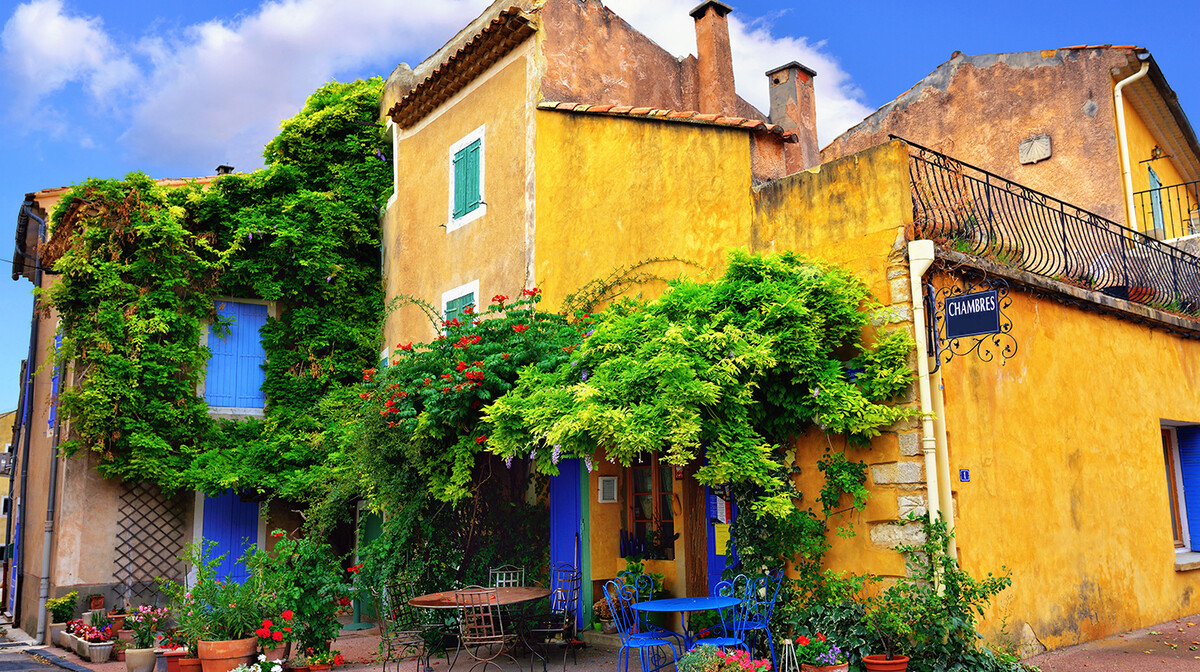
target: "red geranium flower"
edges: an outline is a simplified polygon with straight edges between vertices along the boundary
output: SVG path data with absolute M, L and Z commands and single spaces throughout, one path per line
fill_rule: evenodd
M 345 661 L 343 655 L 339 653 L 334 656 L 333 661 L 335 665 L 343 665 Z
M 269 628 L 273 626 L 273 622 L 268 619 L 264 619 L 261 625 L 265 628 Z
M 797 638 L 797 643 L 801 645 L 801 646 L 805 646 L 809 644 L 811 640 L 805 636 L 802 635 Z
M 291 621 L 295 613 L 291 610 L 284 610 L 280 616 L 286 621 Z
M 274 641 L 279 642 L 283 640 L 283 633 L 281 632 L 276 632 L 271 636 Z

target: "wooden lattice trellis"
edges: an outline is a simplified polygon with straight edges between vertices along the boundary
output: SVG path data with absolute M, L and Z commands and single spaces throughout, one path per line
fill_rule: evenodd
M 132 603 L 135 597 L 144 602 L 158 596 L 156 578 L 179 580 L 182 578 L 183 570 L 179 557 L 183 550 L 184 522 L 179 499 L 166 497 L 157 486 L 145 483 L 126 484 L 120 499 L 122 504 L 114 553 L 114 577 L 118 584 L 116 589 L 123 597 L 126 604 Z

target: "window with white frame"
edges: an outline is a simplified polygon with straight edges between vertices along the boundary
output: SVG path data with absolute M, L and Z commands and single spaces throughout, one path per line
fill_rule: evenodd
M 457 317 L 460 322 L 465 322 L 463 309 L 469 306 L 474 307 L 477 303 L 479 292 L 479 280 L 474 281 L 444 292 L 442 296 L 442 309 L 443 319 L 447 322 Z
M 1200 550 L 1200 540 L 1196 536 L 1200 529 L 1200 425 L 1162 427 L 1162 439 L 1169 508 L 1172 526 L 1174 547 L 1181 552 Z
M 451 146 L 448 157 L 449 189 L 449 215 L 446 227 L 447 232 L 453 231 L 480 217 L 486 213 L 484 169 L 485 156 L 484 137 L 485 126 L 480 126 Z
M 267 321 L 269 308 L 266 302 L 247 300 L 234 300 L 220 299 L 215 302 L 215 311 L 219 319 L 209 327 L 207 345 L 211 353 L 206 372 L 204 396 L 210 408 L 240 409 L 244 411 L 261 410 L 266 403 L 262 387 L 265 377 L 264 365 L 266 357 L 260 333 Z

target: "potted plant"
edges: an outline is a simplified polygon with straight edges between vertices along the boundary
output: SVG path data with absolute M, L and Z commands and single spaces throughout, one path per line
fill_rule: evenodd
M 126 657 L 126 650 L 131 646 L 126 642 L 117 640 L 113 642 L 113 655 L 116 661 L 121 662 L 125 661 Z
M 847 672 L 849 668 L 849 662 L 847 654 L 821 633 L 817 631 L 811 638 L 804 635 L 798 636 L 795 641 L 795 650 L 797 658 L 801 666 L 801 672 Z
M 85 596 L 89 604 L 89 609 L 93 611 L 103 610 L 104 606 L 104 595 L 100 593 L 95 593 Z
M 264 606 L 264 615 L 281 614 L 280 619 L 273 619 L 277 630 L 290 627 L 291 631 L 284 631 L 285 638 L 276 642 L 290 642 L 289 650 L 324 649 L 339 636 L 341 625 L 338 619 L 339 608 L 350 606 L 350 586 L 345 582 L 344 564 L 328 544 L 312 538 L 293 539 L 281 530 L 275 530 L 270 533 L 275 544 L 271 553 L 255 551 L 245 560 L 252 575 L 259 578 L 262 594 L 271 598 Z M 261 629 L 260 620 L 253 627 Z M 282 618 L 286 612 L 291 618 Z
M 114 609 L 108 613 L 108 619 L 113 623 L 113 632 L 118 632 L 125 629 L 126 610 L 123 605 L 114 606 Z
M 294 618 L 294 612 L 290 610 L 283 610 L 279 618 L 281 623 L 276 624 L 272 619 L 263 619 L 261 626 L 255 632 L 262 654 L 266 656 L 267 660 L 274 661 L 286 660 L 291 639 L 292 631 L 291 623 Z
M 288 661 L 285 667 L 293 672 L 309 672 L 309 661 L 306 655 L 302 653 L 295 653 Z
M 60 644 L 61 639 L 60 634 L 65 630 L 67 622 L 71 620 L 77 604 L 78 592 L 74 590 L 60 597 L 47 600 L 46 607 L 51 616 L 51 622 L 47 634 L 47 644 Z
M 599 628 L 606 634 L 615 634 L 617 630 L 608 603 L 606 599 L 602 599 L 595 602 L 593 606 L 593 612 L 599 621 Z
M 112 652 L 114 644 L 110 639 L 107 631 L 87 624 L 80 624 L 76 629 L 75 635 L 82 643 L 82 650 L 76 650 L 81 656 L 94 663 L 102 663 L 107 662 Z
M 190 586 L 172 581 L 164 581 L 161 585 L 181 630 L 188 639 L 196 641 L 197 654 L 204 672 L 227 672 L 243 664 L 254 662 L 258 641 L 253 632 L 262 620 L 263 597 L 259 577 L 253 572 L 243 583 L 217 580 L 217 567 L 223 556 L 212 559 L 211 552 L 216 543 L 202 541 L 189 545 L 186 559 L 194 569 L 195 577 Z
M 160 646 L 164 650 L 163 655 L 167 662 L 167 672 L 180 672 L 180 662 L 183 657 L 189 654 L 189 648 L 188 643 L 184 637 L 175 629 L 164 631 Z
M 132 645 L 126 652 L 126 669 L 130 672 L 150 672 L 154 669 L 156 662 L 155 648 L 156 638 L 167 618 L 169 611 L 165 608 L 153 608 L 146 605 L 142 605 L 128 615 L 127 619 L 133 632 L 133 640 Z
M 737 650 L 727 653 L 712 646 L 705 645 L 696 647 L 686 652 L 678 659 L 677 668 L 678 672 L 767 672 L 771 670 L 771 662 L 767 659 L 756 660 L 751 658 L 750 654 L 743 650 Z
M 327 651 L 317 651 L 308 655 L 309 667 L 309 672 L 327 672 L 332 666 L 344 664 L 344 659 L 340 652 L 333 650 Z
M 879 642 L 885 653 L 863 656 L 863 664 L 868 672 L 905 672 L 909 658 L 896 652 L 899 642 L 906 641 L 913 633 L 912 625 L 914 618 L 908 612 L 911 602 L 904 594 L 900 587 L 893 586 L 869 600 L 865 606 L 865 624 L 868 630 Z

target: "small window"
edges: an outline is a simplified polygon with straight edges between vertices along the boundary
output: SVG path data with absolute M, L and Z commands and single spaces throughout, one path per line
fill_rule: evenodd
M 448 232 L 458 228 L 483 215 L 487 209 L 484 199 L 484 127 L 482 126 L 452 145 L 449 154 L 449 221 L 446 226 Z
M 618 478 L 614 476 L 600 476 L 598 479 L 598 503 L 615 503 L 618 501 L 617 496 Z
M 465 322 L 463 310 L 469 306 L 475 306 L 479 292 L 479 282 L 476 280 L 443 293 L 442 298 L 442 312 L 444 320 L 449 321 L 457 317 L 460 322 Z
M 675 556 L 674 542 L 676 538 L 672 509 L 674 473 L 672 465 L 659 462 L 657 452 L 640 456 L 627 470 L 628 536 L 634 552 L 650 559 L 674 560 Z

